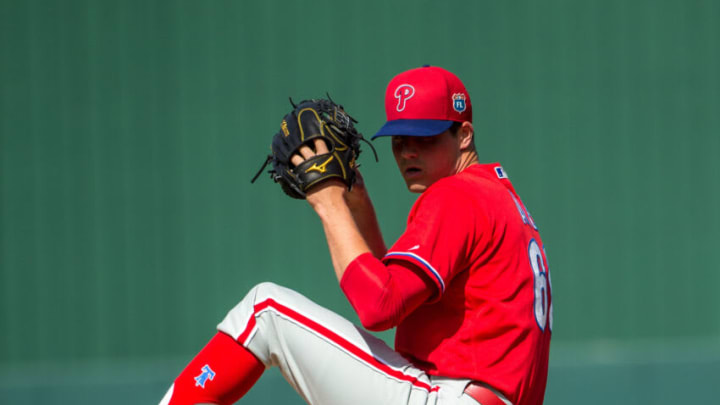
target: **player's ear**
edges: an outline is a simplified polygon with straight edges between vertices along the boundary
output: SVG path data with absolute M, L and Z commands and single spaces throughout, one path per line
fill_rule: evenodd
M 460 144 L 460 149 L 463 150 L 469 149 L 473 147 L 474 128 L 471 122 L 465 120 L 460 127 L 457 132 L 458 136 L 458 140 Z

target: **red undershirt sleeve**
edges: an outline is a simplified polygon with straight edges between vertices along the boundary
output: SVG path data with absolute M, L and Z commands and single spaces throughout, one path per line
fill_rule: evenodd
M 358 315 L 362 324 L 366 329 L 374 331 L 382 331 L 398 325 L 407 315 L 424 302 L 437 293 L 437 287 L 421 270 L 411 263 L 402 261 L 391 261 L 386 265 L 371 254 L 367 253 L 359 256 L 350 263 L 345 271 L 340 283 L 341 288 Z

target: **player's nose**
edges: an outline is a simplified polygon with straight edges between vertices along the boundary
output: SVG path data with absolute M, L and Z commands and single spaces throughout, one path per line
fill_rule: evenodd
M 415 141 L 414 137 L 405 136 L 393 138 L 393 149 L 395 153 L 404 159 L 410 159 L 416 157 L 418 149 L 416 139 Z

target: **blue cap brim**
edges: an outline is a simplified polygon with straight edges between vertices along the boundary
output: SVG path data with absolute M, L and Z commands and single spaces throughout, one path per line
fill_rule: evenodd
M 371 139 L 373 140 L 378 137 L 387 136 L 432 136 L 440 134 L 450 128 L 454 121 L 423 119 L 412 120 L 410 119 L 399 119 L 386 122 L 381 128 Z

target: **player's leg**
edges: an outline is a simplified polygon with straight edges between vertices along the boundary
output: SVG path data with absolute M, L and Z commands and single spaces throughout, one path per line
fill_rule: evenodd
M 277 365 L 285 378 L 309 404 L 413 404 L 432 405 L 461 403 L 467 400 L 462 394 L 463 382 L 433 383 L 425 373 L 415 368 L 380 340 L 357 328 L 353 324 L 336 314 L 319 306 L 296 292 L 268 283 L 264 283 L 255 287 L 225 318 L 217 328 L 232 339 L 221 339 L 223 345 L 233 343 L 238 347 L 217 346 L 208 351 L 208 356 L 199 355 L 188 367 L 187 378 L 176 380 L 161 404 L 211 403 L 226 404 L 232 403 L 236 395 L 254 383 L 256 377 L 251 370 Z M 224 366 L 233 363 L 245 371 L 240 372 Z M 249 350 L 253 355 L 247 362 L 241 359 Z M 213 380 L 209 379 L 208 370 L 213 371 Z M 239 388 L 226 382 L 234 380 Z M 227 353 L 226 357 L 212 354 Z M 205 383 L 198 386 L 198 378 Z M 264 366 L 258 366 L 258 358 Z
M 160 403 L 162 405 L 220 404 L 231 404 L 235 402 L 248 391 L 261 375 L 266 367 L 253 354 L 236 342 L 233 338 L 222 332 L 218 332 L 185 368 L 177 378 Z
M 234 338 L 240 344 L 247 348 L 267 366 L 277 366 L 285 378 L 309 404 L 422 404 L 435 403 L 438 387 L 433 386 L 425 373 L 411 366 L 409 362 L 388 347 L 385 343 L 360 329 L 344 318 L 318 305 L 294 291 L 269 283 L 264 283 L 255 287 L 246 298 L 230 311 L 218 328 Z

